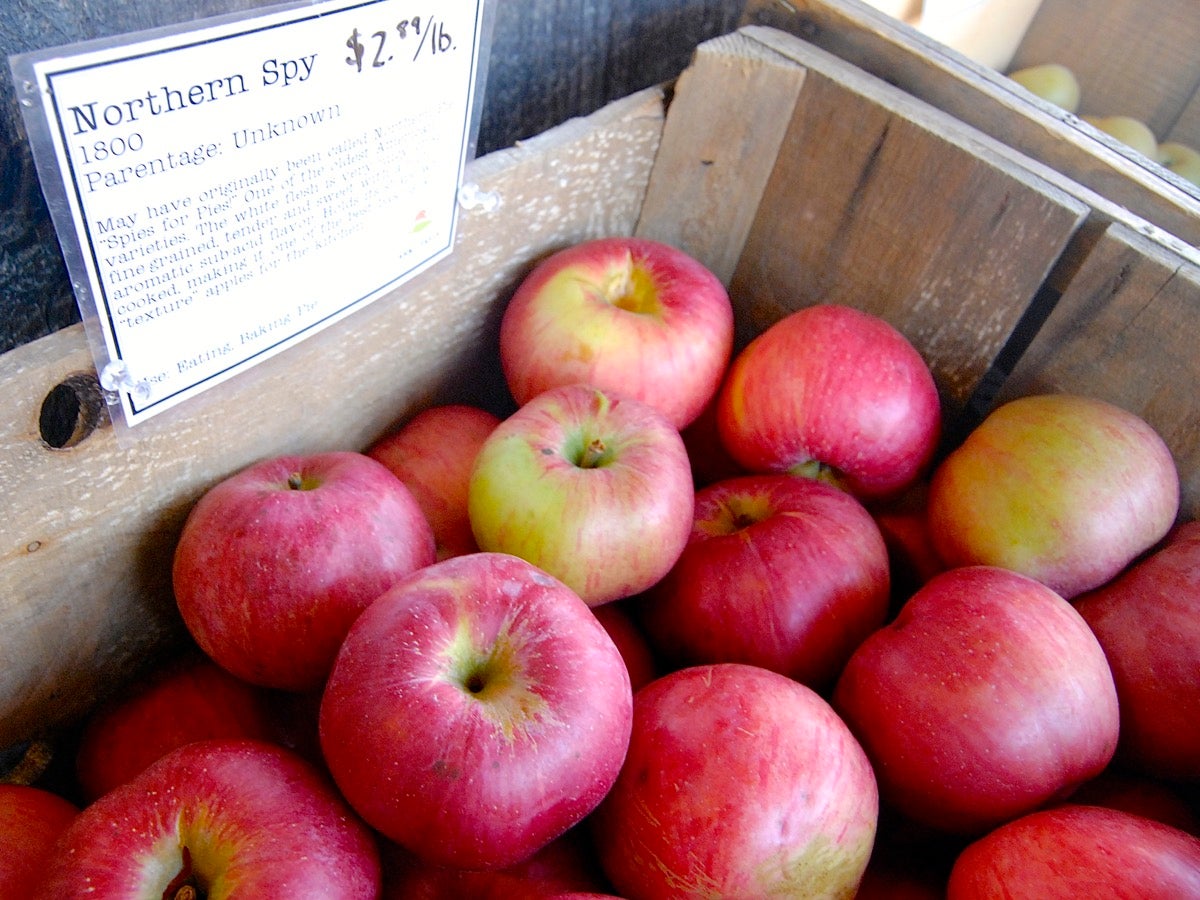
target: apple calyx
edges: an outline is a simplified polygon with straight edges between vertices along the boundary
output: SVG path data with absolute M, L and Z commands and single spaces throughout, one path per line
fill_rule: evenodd
M 841 472 L 835 468 L 815 459 L 808 459 L 788 469 L 788 473 L 792 475 L 822 482 L 843 490 L 846 489 L 845 479 Z

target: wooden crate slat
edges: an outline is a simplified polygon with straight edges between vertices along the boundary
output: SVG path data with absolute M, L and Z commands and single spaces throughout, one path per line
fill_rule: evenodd
M 1107 229 L 1081 261 L 1058 303 L 998 394 L 997 402 L 1032 393 L 1072 391 L 1106 399 L 1142 416 L 1162 434 L 1174 455 L 1182 476 L 1182 517 L 1200 517 L 1200 347 L 1200 268 L 1138 232 L 1115 223 Z
M 865 309 L 890 321 L 922 349 L 938 380 L 950 417 L 962 408 L 1087 213 L 1086 205 L 1028 171 L 1012 150 L 820 49 L 779 32 L 751 26 L 743 30 L 745 38 L 766 43 L 808 69 L 801 94 L 731 287 L 743 303 L 743 340 L 794 309 L 817 302 L 843 302 Z
M 1159 165 L 1085 125 L 1076 117 L 1032 97 L 1001 74 L 976 63 L 910 27 L 856 0 L 748 0 L 742 22 L 767 25 L 799 36 L 900 87 L 1063 175 L 1061 185 L 1069 190 L 1072 184 L 1090 191 L 1088 201 L 1098 215 L 1136 227 L 1141 219 L 1191 245 L 1200 245 L 1200 190 L 1178 178 L 1168 177 Z
M 500 195 L 499 209 L 464 213 L 454 254 L 410 284 L 288 351 L 180 408 L 126 433 L 105 426 L 70 450 L 48 450 L 37 424 L 43 399 L 68 374 L 93 368 L 81 325 L 62 331 L 0 356 L 0 386 L 12 402 L 0 414 L 0 482 L 5 488 L 4 540 L 0 546 L 0 628 L 6 653 L 0 668 L 0 748 L 81 712 L 181 631 L 168 585 L 170 561 L 179 529 L 193 501 L 217 480 L 264 456 L 334 449 L 361 449 L 406 414 L 438 400 L 505 398 L 492 348 L 505 295 L 542 255 L 587 238 L 634 230 L 664 119 L 663 93 L 658 87 L 630 96 L 582 120 L 573 120 L 513 149 L 483 157 L 468 167 L 467 180 Z

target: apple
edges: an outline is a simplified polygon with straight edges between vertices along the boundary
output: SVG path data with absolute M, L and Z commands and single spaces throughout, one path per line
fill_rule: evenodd
M 696 419 L 682 430 L 681 434 L 691 463 L 694 483 L 699 488 L 723 479 L 749 474 L 744 467 L 735 461 L 721 441 L 718 426 L 717 412 L 719 392 L 704 408 Z
M 1073 792 L 1068 799 L 1069 803 L 1113 808 L 1155 820 L 1200 837 L 1200 812 L 1194 809 L 1183 791 L 1175 784 L 1111 766 L 1098 776 L 1086 782 Z
M 525 277 L 504 309 L 499 334 L 500 363 L 511 394 L 520 406 L 549 388 L 585 382 L 657 407 L 679 430 L 692 421 L 715 393 L 733 350 L 733 311 L 723 283 L 700 262 L 673 246 L 652 240 L 619 236 L 588 240 L 549 255 Z
M 533 563 L 567 584 L 592 606 L 640 593 L 663 577 L 681 553 L 691 528 L 694 492 L 689 460 L 678 430 L 657 409 L 641 401 L 588 385 L 570 385 L 545 391 L 514 412 L 491 433 L 478 452 L 469 486 L 468 507 L 474 535 L 481 550 L 511 554 Z
M 387 466 L 408 488 L 430 522 L 436 543 L 438 559 L 477 551 L 467 510 L 467 489 L 476 454 L 483 441 L 500 422 L 499 417 L 484 409 L 468 404 L 445 404 L 424 409 L 402 424 L 399 429 L 379 439 L 367 449 L 367 454 Z
M 864 499 L 872 500 L 901 493 L 928 468 L 939 439 L 941 423 L 940 401 L 932 374 L 920 354 L 898 330 L 878 316 L 843 305 L 817 304 L 786 315 L 763 331 L 734 357 L 719 396 L 717 414 L 720 439 L 733 458 L 752 473 L 788 472 L 829 481 Z
M 39 900 L 76 900 L 82 896 L 170 898 L 303 897 L 376 898 L 381 888 L 381 868 L 375 836 L 352 813 L 327 779 L 309 763 L 278 745 L 245 739 L 217 739 L 192 742 L 170 752 L 134 778 L 89 804 L 71 823 L 56 846 Z
M 81 731 L 75 757 L 76 779 L 84 800 L 89 801 L 128 781 L 166 753 L 195 739 L 244 737 L 273 741 L 277 735 L 269 692 L 233 676 L 200 652 L 189 651 L 156 666 L 136 681 L 130 683 L 89 713 Z
M 715 482 L 696 492 L 694 522 L 687 545 L 669 574 L 640 598 L 634 608 L 656 652 L 673 666 L 737 661 L 771 669 L 820 691 L 829 687 L 858 643 L 884 623 L 890 603 L 888 551 L 870 512 L 849 493 L 815 480 L 787 475 L 747 475 Z
M 79 808 L 60 794 L 37 786 L 0 783 L 0 898 L 33 898 L 57 841 L 78 814 Z
M 1176 779 L 1200 779 L 1200 521 L 1188 521 L 1172 531 L 1164 544 L 1103 586 L 1075 598 L 1075 606 L 1100 641 L 1112 670 L 1121 709 L 1121 734 L 1117 757 L 1128 767 L 1147 775 Z
M 1034 579 L 997 567 L 975 566 L 948 570 L 932 578 L 907 601 L 893 620 L 866 639 L 852 654 L 834 688 L 831 702 L 861 742 L 876 771 L 883 801 L 914 821 L 951 833 L 976 834 L 1063 796 L 1104 769 L 1113 757 L 1118 737 L 1117 695 L 1103 651 L 1083 619 L 1068 602 Z
M 429 863 L 478 869 L 505 867 L 528 858 L 588 815 L 615 781 L 630 737 L 632 696 L 628 672 L 617 647 L 589 608 L 568 586 L 524 560 L 505 554 L 482 552 L 440 561 L 404 579 L 369 606 L 349 630 L 330 675 L 320 709 L 320 740 L 329 769 L 347 800 L 372 827 Z
M 878 819 L 878 793 L 869 761 L 843 722 L 816 692 L 778 673 L 742 663 L 720 663 L 674 670 L 642 688 L 634 697 L 633 730 L 626 759 L 615 785 L 589 821 L 600 862 L 619 895 L 652 900 L 669 897 L 852 897 L 870 857 Z
M 871 512 L 888 549 L 892 596 L 892 614 L 922 585 L 946 568 L 936 550 L 930 532 L 927 511 L 928 483 L 923 479 L 899 497 L 887 503 L 873 506 Z
M 1146 123 L 1134 117 L 1126 115 L 1083 115 L 1081 120 L 1152 160 L 1157 161 L 1159 156 L 1158 143 L 1156 136 Z
M 1008 74 L 1009 78 L 1040 98 L 1069 112 L 1078 112 L 1081 96 L 1080 85 L 1072 69 L 1060 63 L 1045 63 L 1024 67 Z
M 1161 823 L 1122 811 L 1082 805 L 1068 805 L 1031 813 L 996 829 L 968 846 L 954 863 L 947 887 L 946 900 L 970 900 L 1003 897 L 1013 900 L 1077 900 L 1082 897 L 1174 900 L 1200 896 L 1200 839 Z
M 298 691 L 313 690 L 322 684 L 349 625 L 367 604 L 406 574 L 435 560 L 435 544 L 431 527 L 409 489 L 381 463 L 361 452 L 335 451 L 302 456 L 288 455 L 265 459 L 225 478 L 205 492 L 191 509 L 177 543 L 172 574 L 176 600 L 184 622 L 197 644 L 214 660 L 237 677 L 261 686 Z
M 1180 480 L 1170 451 L 1158 433 L 1139 416 L 1101 399 L 1071 394 L 1039 394 L 1017 398 L 995 408 L 932 473 L 927 504 L 930 533 L 938 554 L 948 566 L 981 564 L 1005 567 L 1038 579 L 1067 599 L 1105 583 L 1161 539 L 1173 525 L 1179 508 Z
M 1200 151 L 1189 145 L 1174 141 L 1164 141 L 1158 145 L 1157 161 L 1166 168 L 1195 185 L 1200 186 Z
M 591 608 L 593 612 L 614 642 L 621 654 L 629 673 L 632 690 L 636 691 L 659 675 L 659 661 L 643 630 L 624 601 L 614 601 Z

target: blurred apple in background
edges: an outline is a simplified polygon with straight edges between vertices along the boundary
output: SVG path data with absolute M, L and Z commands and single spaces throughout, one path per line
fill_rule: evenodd
M 1174 141 L 1164 141 L 1158 145 L 1157 161 L 1166 168 L 1195 185 L 1200 186 L 1200 151 L 1189 145 Z
M 1072 394 L 1043 394 L 1018 398 L 996 408 L 938 466 L 931 478 L 927 506 L 930 533 L 938 554 L 948 566 L 981 564 L 1005 567 L 1038 579 L 1067 599 L 1105 583 L 1161 539 L 1174 524 L 1179 506 L 1180 482 L 1172 455 L 1160 435 L 1141 418 L 1111 403 Z
M 947 832 L 978 833 L 1060 797 L 1106 768 L 1117 745 L 1119 716 L 1112 676 L 1100 645 L 1080 615 L 1063 598 L 1032 578 L 995 567 L 974 566 L 949 570 L 932 578 L 907 601 L 893 621 L 867 638 L 850 657 L 834 689 L 832 702 L 864 747 L 875 768 L 884 801 L 912 820 Z
M 572 385 L 546 390 L 520 408 L 495 429 L 479 450 L 469 488 L 469 513 L 477 543 L 482 550 L 512 554 L 530 562 L 563 581 L 592 606 L 642 592 L 663 577 L 681 553 L 691 527 L 695 493 L 689 460 L 679 432 L 660 411 L 645 403 L 591 386 Z
M 504 310 L 499 334 L 501 363 L 510 392 L 520 406 L 549 388 L 587 382 L 656 407 L 679 429 L 692 422 L 715 393 L 730 358 L 733 340 L 733 311 L 724 285 L 705 266 L 679 249 L 657 241 L 622 236 L 584 241 L 545 258 L 522 282 Z
M 1144 121 L 1128 115 L 1082 115 L 1081 119 L 1101 131 L 1152 160 L 1158 161 L 1158 140 L 1154 133 Z
M 1075 599 L 1075 605 L 1102 645 L 1113 673 L 1121 709 L 1121 736 L 1117 754 L 1124 764 L 1144 774 L 1175 779 L 1200 779 L 1200 522 L 1191 521 L 1173 530 L 1164 544 L 1110 582 Z
M 381 463 L 359 452 L 332 452 L 301 456 L 279 456 L 253 464 L 212 486 L 191 509 L 174 552 L 173 582 L 177 604 L 188 630 L 204 652 L 237 677 L 267 687 L 298 691 L 317 689 L 323 683 L 348 627 L 367 604 L 407 573 L 435 561 L 435 545 L 431 526 L 409 490 Z
M 719 662 L 747 662 L 778 672 L 820 691 L 829 687 L 858 643 L 884 622 L 890 602 L 887 547 L 871 515 L 856 498 L 828 484 L 789 475 L 752 475 L 718 481 L 696 493 L 694 521 L 687 547 L 666 577 L 631 605 L 655 649 L 672 667 Z
M 335 789 L 318 769 L 289 751 L 269 743 L 242 739 L 194 741 L 168 753 L 134 778 L 88 805 L 72 822 L 55 846 L 41 900 L 77 900 L 83 896 L 175 898 L 288 897 L 334 897 L 346 900 L 375 900 L 382 885 L 376 837 L 355 817 Z
M 0 897 L 20 900 L 37 896 L 35 888 L 43 878 L 57 841 L 79 812 L 78 807 L 57 793 L 35 786 L 0 783 Z
M 870 857 L 878 819 L 878 796 L 873 772 L 862 750 L 843 723 L 819 694 L 786 677 L 756 666 L 726 663 L 676 670 L 645 686 L 634 698 L 633 731 L 621 775 L 590 821 L 601 864 L 620 895 L 641 898 L 690 897 L 851 897 Z
M 430 863 L 478 869 L 511 866 L 527 858 L 580 822 L 610 789 L 624 757 L 630 734 L 632 694 L 628 672 L 617 647 L 587 605 L 567 586 L 524 560 L 505 554 L 475 553 L 438 562 L 408 577 L 370 605 L 350 629 L 328 682 L 320 711 L 320 740 L 329 769 L 350 804 L 378 831 Z
M 866 500 L 898 494 L 918 479 L 930 463 L 940 435 L 941 416 L 939 396 L 931 372 L 922 357 L 901 333 L 881 318 L 844 305 L 819 304 L 789 314 L 763 331 L 734 357 L 719 396 L 717 416 L 720 437 L 731 456 L 751 472 L 797 474 L 829 481 Z
M 619 600 L 593 607 L 593 612 L 613 640 L 626 664 L 630 676 L 631 688 L 636 691 L 659 675 L 659 662 L 643 630 L 630 614 L 628 602 Z
M 1008 74 L 1009 78 L 1042 99 L 1072 113 L 1077 112 L 1081 97 L 1080 85 L 1074 72 L 1067 66 L 1057 63 L 1046 63 L 1024 67 Z
M 1185 793 L 1178 785 L 1133 772 L 1112 765 L 1099 775 L 1083 784 L 1066 799 L 1069 803 L 1104 807 L 1121 810 L 1155 820 L 1200 837 L 1200 812 L 1194 809 Z
M 405 484 L 429 520 L 437 547 L 437 559 L 478 551 L 471 528 L 467 502 L 468 486 L 476 455 L 484 440 L 500 422 L 499 417 L 484 409 L 467 404 L 446 404 L 425 409 L 406 421 L 394 432 L 378 440 L 367 450 L 367 454 L 385 465 Z
M 270 692 L 235 677 L 199 652 L 191 652 L 159 665 L 93 710 L 84 723 L 76 753 L 76 776 L 85 801 L 90 801 L 131 779 L 169 751 L 197 739 L 241 737 L 275 741 L 279 733 L 275 723 Z
M 962 852 L 952 868 L 946 892 L 946 900 L 980 900 L 1003 897 L 1009 900 L 1077 900 L 1088 897 L 1109 900 L 1178 900 L 1200 896 L 1200 839 L 1155 821 L 1117 810 L 1079 805 L 1067 805 L 1028 814 L 980 838 Z

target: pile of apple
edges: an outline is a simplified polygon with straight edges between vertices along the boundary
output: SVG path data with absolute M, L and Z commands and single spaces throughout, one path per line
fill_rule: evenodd
M 1200 186 L 1200 149 L 1179 141 L 1160 141 L 1154 131 L 1140 118 L 1134 115 L 1119 113 L 1102 115 L 1093 113 L 1080 116 L 1087 123 L 1193 184 Z M 1009 73 L 1008 77 L 1037 96 L 1071 113 L 1077 113 L 1082 99 L 1079 81 L 1072 69 L 1060 63 L 1044 63 L 1025 67 Z
M 615 237 L 564 249 L 537 265 L 505 307 L 498 350 L 514 405 L 503 417 L 469 405 L 432 406 L 365 450 L 265 459 L 213 486 L 193 507 L 179 539 L 172 572 L 178 608 L 196 646 L 93 712 L 78 737 L 75 799 L 30 786 L 0 789 L 0 895 L 7 897 L 302 898 L 771 897 L 1200 897 L 1200 841 L 1193 790 L 1200 777 L 1200 524 L 1178 524 L 1180 480 L 1164 441 L 1141 419 L 1108 403 L 1067 393 L 1026 397 L 1001 406 L 947 453 L 936 381 L 918 351 L 888 322 L 849 307 L 817 304 L 786 316 L 737 349 L 732 305 L 721 283 L 697 261 L 662 243 Z

